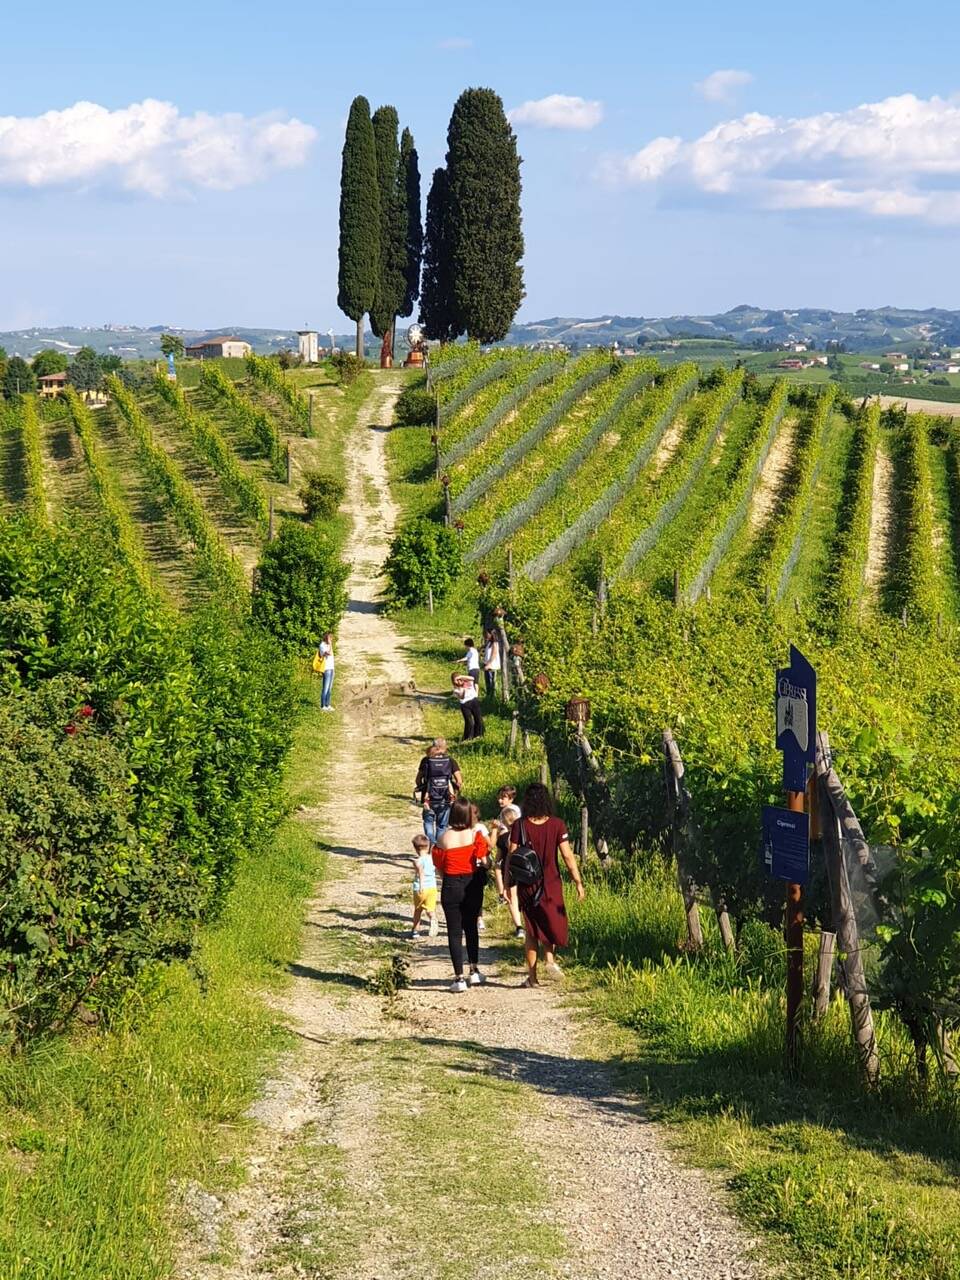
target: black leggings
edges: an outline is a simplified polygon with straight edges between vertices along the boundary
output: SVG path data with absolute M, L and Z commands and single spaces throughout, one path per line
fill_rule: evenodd
M 460 704 L 464 722 L 463 740 L 465 741 L 484 736 L 484 727 L 480 706 L 479 699 L 475 698 Z
M 483 909 L 483 898 L 486 875 L 485 871 L 479 870 L 470 875 L 444 876 L 441 893 L 441 903 L 446 920 L 449 950 L 455 975 L 463 974 L 463 958 L 462 935 L 465 935 L 468 961 L 472 967 L 478 964 L 479 948 L 478 919 Z

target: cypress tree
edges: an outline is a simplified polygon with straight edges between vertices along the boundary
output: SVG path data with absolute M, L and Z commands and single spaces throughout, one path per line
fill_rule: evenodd
M 423 248 L 423 235 L 421 217 L 421 194 L 418 155 L 413 137 L 409 129 L 404 128 L 400 148 L 400 165 L 398 177 L 398 196 L 405 228 L 405 293 L 397 315 L 409 317 L 420 294 L 420 279 Z
M 501 98 L 490 89 L 467 89 L 456 102 L 448 130 L 449 241 L 455 303 L 468 335 L 484 344 L 504 338 L 524 295 L 521 261 L 524 249 L 520 203 L 521 183 L 516 138 L 504 112 Z
M 406 286 L 406 228 L 405 213 L 399 203 L 399 173 L 398 116 L 394 106 L 381 106 L 373 115 L 372 124 L 376 147 L 377 173 L 380 207 L 380 255 L 376 295 L 370 315 L 372 331 L 379 338 L 392 331 L 395 318 L 403 302 Z
M 356 351 L 358 357 L 363 359 L 363 317 L 373 306 L 377 289 L 380 254 L 380 215 L 375 142 L 368 100 L 359 95 L 353 100 L 347 123 L 342 158 L 339 227 L 338 307 L 357 325 Z
M 463 324 L 459 316 L 454 296 L 450 245 L 448 175 L 445 169 L 439 168 L 434 172 L 427 200 L 419 320 L 428 338 L 445 342 L 453 340 L 463 332 Z

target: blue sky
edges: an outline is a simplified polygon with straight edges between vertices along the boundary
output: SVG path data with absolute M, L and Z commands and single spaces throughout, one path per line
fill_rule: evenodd
M 240 0 L 149 7 L 103 0 L 83 9 L 54 0 L 7 14 L 0 63 L 0 214 L 5 252 L 0 281 L 0 329 L 36 324 L 109 322 L 347 327 L 335 307 L 337 190 L 343 121 L 354 93 L 394 105 L 415 134 L 425 177 L 442 161 L 451 103 L 469 84 L 495 87 L 515 120 L 523 163 L 527 297 L 520 316 L 711 312 L 747 302 L 774 307 L 960 306 L 960 81 L 952 6 L 933 0 L 914 18 L 867 3 L 620 5 L 491 0 L 484 5 L 272 6 Z M 97 104 L 98 112 L 71 111 L 79 101 Z M 170 106 L 130 110 L 150 99 Z

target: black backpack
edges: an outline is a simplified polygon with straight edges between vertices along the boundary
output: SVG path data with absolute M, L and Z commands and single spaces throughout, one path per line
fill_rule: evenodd
M 521 819 L 520 830 L 521 842 L 509 857 L 508 866 L 510 882 L 520 887 L 528 887 L 541 884 L 543 877 L 543 869 L 539 854 L 527 841 L 525 829 Z
M 453 765 L 449 755 L 440 757 L 428 757 L 425 762 L 424 771 L 425 788 L 432 804 L 444 809 L 450 802 L 449 793 L 453 777 Z

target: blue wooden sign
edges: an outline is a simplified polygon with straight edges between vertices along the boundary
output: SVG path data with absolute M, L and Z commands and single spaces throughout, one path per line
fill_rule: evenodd
M 806 813 L 796 812 L 773 806 L 764 806 L 762 813 L 763 842 L 762 859 L 765 870 L 773 877 L 793 883 L 805 884 L 809 877 L 809 818 Z
M 790 647 L 790 666 L 776 671 L 775 707 L 776 727 L 776 747 L 783 752 L 783 788 L 788 791 L 803 791 L 806 787 L 808 764 L 814 762 L 816 739 L 816 672 L 795 646 Z

